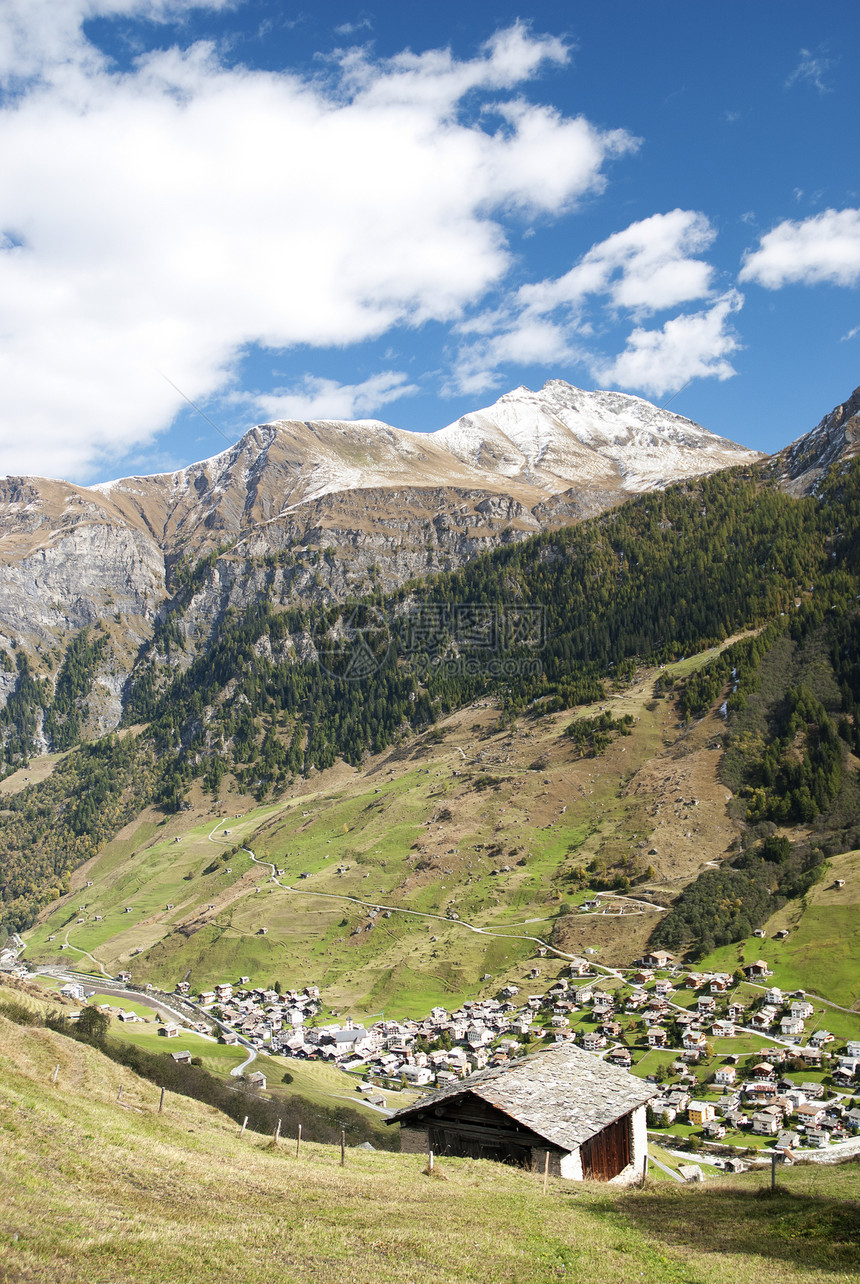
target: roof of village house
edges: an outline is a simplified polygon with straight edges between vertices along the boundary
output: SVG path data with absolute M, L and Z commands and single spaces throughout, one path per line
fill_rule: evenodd
M 401 1122 L 443 1100 L 471 1093 L 505 1113 L 555 1145 L 570 1151 L 619 1118 L 645 1103 L 658 1093 L 658 1088 L 570 1044 L 565 1044 L 475 1074 L 396 1112 L 386 1122 Z

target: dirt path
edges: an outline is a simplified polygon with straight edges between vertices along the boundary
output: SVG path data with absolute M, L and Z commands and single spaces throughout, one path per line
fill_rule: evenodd
M 66 931 L 65 943 L 66 947 L 73 950 L 78 953 L 83 955 L 98 967 L 105 978 L 111 980 L 110 974 L 105 969 L 103 964 L 89 952 L 72 944 L 68 939 L 71 928 Z

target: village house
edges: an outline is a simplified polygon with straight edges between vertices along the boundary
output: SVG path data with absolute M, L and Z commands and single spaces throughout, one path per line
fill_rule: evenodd
M 717 1085 L 729 1087 L 734 1085 L 737 1077 L 737 1070 L 732 1066 L 722 1066 L 715 1072 L 714 1081 Z
M 735 1026 L 733 1022 L 729 1020 L 717 1020 L 710 1029 L 714 1037 L 734 1037 L 735 1033 Z
M 777 1108 L 767 1108 L 757 1112 L 753 1116 L 753 1131 L 760 1135 L 774 1135 L 779 1131 L 781 1115 Z
M 433 1072 L 429 1067 L 412 1065 L 406 1065 L 402 1067 L 401 1074 L 403 1078 L 410 1085 L 414 1087 L 423 1087 L 431 1083 L 433 1076 Z
M 597 1017 L 611 1014 L 614 1010 L 614 1000 L 611 994 L 599 991 L 594 995 L 593 1008 L 593 1014 Z
M 767 964 L 764 960 L 757 960 L 757 961 L 743 967 L 743 971 L 746 977 L 750 980 L 756 980 L 765 978 L 771 974 Z
M 813 1127 L 818 1126 L 825 1117 L 826 1109 L 826 1103 L 819 1101 L 812 1100 L 803 1102 L 797 1106 L 796 1113 L 799 1122 L 809 1127 Z
M 696 1101 L 691 1101 L 688 1106 L 687 1111 L 689 1121 L 693 1126 L 701 1127 L 715 1119 L 716 1115 L 714 1105 L 711 1103 Z
M 817 1069 L 821 1065 L 823 1056 L 829 1058 L 829 1054 L 823 1053 L 820 1047 L 800 1046 L 802 1047 L 793 1047 L 790 1054 L 794 1059 L 798 1059 L 807 1067 L 813 1070 Z
M 806 1101 L 807 1097 L 803 1089 L 795 1086 L 783 1090 L 783 1097 L 788 1104 L 787 1113 L 794 1113 L 799 1105 Z
M 677 1111 L 673 1105 L 665 1098 L 660 1097 L 653 1099 L 650 1105 L 654 1115 L 658 1119 L 661 1126 L 667 1123 L 671 1124 L 677 1116 Z
M 654 1087 L 566 1043 L 473 1076 L 464 1083 L 452 1085 L 398 1112 L 385 1122 L 400 1124 L 402 1151 L 417 1154 L 432 1149 L 434 1154 L 493 1159 L 542 1173 L 548 1155 L 550 1174 L 571 1179 L 594 1178 L 624 1182 L 636 1180 L 643 1174 L 647 1150 L 645 1103 L 657 1093 Z
M 832 1075 L 835 1085 L 844 1088 L 851 1087 L 857 1077 L 860 1066 L 860 1062 L 856 1059 L 842 1058 L 840 1064 L 832 1071 Z
M 786 1040 L 799 1038 L 803 1034 L 805 1027 L 803 1019 L 787 1016 L 780 1019 L 780 1027 L 781 1037 Z

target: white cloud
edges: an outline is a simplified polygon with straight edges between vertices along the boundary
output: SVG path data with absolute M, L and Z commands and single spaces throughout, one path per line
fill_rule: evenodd
M 853 327 L 842 336 L 839 341 L 844 342 L 852 340 L 860 334 L 860 325 Z
M 66 18 L 62 38 L 40 55 L 40 76 L 0 110 L 0 231 L 10 238 L 0 257 L 1 388 L 0 445 L 6 470 L 78 474 L 147 440 L 170 423 L 181 402 L 157 372 L 163 371 L 195 401 L 230 387 L 243 348 L 348 345 L 380 336 L 396 325 L 455 321 L 504 278 L 514 260 L 505 240 L 510 210 L 558 214 L 604 186 L 606 162 L 637 145 L 624 131 L 602 131 L 581 118 L 569 119 L 510 95 L 544 65 L 564 62 L 565 46 L 553 38 L 534 36 L 521 23 L 493 37 L 472 60 L 458 60 L 445 49 L 375 61 L 367 50 L 351 50 L 324 79 L 223 67 L 207 44 L 151 54 L 124 75 L 106 66 Z M 158 16 L 191 7 L 182 0 L 73 0 L 67 9 L 77 21 L 95 11 Z M 494 98 L 502 121 L 497 129 L 462 112 L 462 97 L 475 88 Z M 14 1 L 12 16 L 65 12 L 66 0 Z M 38 58 L 22 36 L 17 68 L 31 72 Z M 9 14 L 0 23 L 9 54 Z
M 506 365 L 522 366 L 529 365 L 557 366 L 575 360 L 578 354 L 572 343 L 570 329 L 545 319 L 524 315 L 515 319 L 507 318 L 497 332 L 467 343 L 458 352 L 452 376 L 443 390 L 443 394 L 476 395 L 498 386 L 502 377 L 501 370 Z M 483 318 L 464 328 L 468 332 L 480 334 L 493 328 L 491 319 Z
M 657 214 L 634 224 L 592 247 L 564 277 L 523 287 L 519 293 L 519 301 L 530 311 L 545 313 L 558 307 L 580 305 L 588 295 L 605 294 L 614 306 L 642 314 L 652 313 L 709 295 L 713 270 L 710 265 L 689 255 L 710 247 L 716 235 L 706 217 L 699 212 L 676 209 L 666 214 Z
M 713 268 L 694 254 L 710 247 L 716 234 L 703 213 L 678 209 L 634 223 L 591 248 L 564 276 L 522 286 L 504 307 L 479 314 L 458 326 L 459 333 L 469 336 L 457 355 L 451 388 L 468 396 L 498 385 L 504 365 L 557 365 L 579 362 L 596 371 L 614 370 L 613 360 L 587 354 L 582 341 L 591 337 L 597 327 L 591 318 L 594 309 L 637 319 L 712 295 Z M 630 368 L 637 376 L 634 386 L 644 387 L 637 362 L 630 356 L 652 331 L 634 330 L 625 353 L 618 357 L 619 369 Z M 701 373 L 715 374 L 719 366 L 700 357 Z M 676 329 L 667 329 L 665 362 Z
M 0 81 L 25 81 L 31 77 L 45 74 L 68 63 L 75 63 L 93 70 L 103 63 L 101 55 L 85 38 L 82 29 L 83 22 L 98 17 L 132 17 L 158 23 L 180 18 L 195 9 L 217 10 L 231 7 L 235 0 L 4 0 L 0 9 Z
M 860 208 L 840 210 L 829 209 L 802 221 L 785 220 L 761 238 L 758 249 L 747 252 L 739 278 L 743 281 L 754 281 L 770 289 L 778 289 L 785 285 L 797 283 L 808 285 L 823 283 L 850 286 L 860 281 Z
M 362 31 L 372 29 L 373 24 L 369 17 L 365 16 L 354 22 L 345 22 L 336 26 L 334 30 L 337 35 L 346 36 L 354 35 Z
M 403 372 L 385 371 L 377 374 L 358 384 L 352 385 L 340 384 L 334 380 L 305 375 L 300 385 L 290 389 L 277 389 L 272 393 L 253 397 L 253 405 L 270 421 L 282 419 L 297 419 L 301 420 L 330 419 L 348 420 L 365 417 L 385 404 L 419 392 L 418 386 L 407 382 L 408 377 Z
M 726 380 L 736 373 L 727 357 L 741 346 L 728 321 L 729 316 L 743 305 L 743 295 L 731 290 L 706 310 L 693 314 L 683 314 L 668 320 L 660 330 L 633 329 L 623 352 L 609 362 L 594 363 L 595 374 L 605 382 L 624 388 L 636 388 L 649 395 L 658 397 L 679 389 L 693 378 L 710 377 Z
M 830 87 L 825 80 L 826 72 L 836 65 L 835 61 L 821 55 L 816 56 L 810 50 L 800 49 L 800 62 L 788 77 L 784 87 L 789 88 L 798 83 L 812 84 L 820 93 L 830 92 Z

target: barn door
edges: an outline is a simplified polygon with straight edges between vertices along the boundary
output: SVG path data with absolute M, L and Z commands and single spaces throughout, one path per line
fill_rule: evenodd
M 455 1127 L 446 1127 L 433 1124 L 429 1130 L 429 1144 L 435 1155 L 447 1155 L 465 1158 L 486 1159 L 526 1168 L 531 1168 L 531 1149 L 501 1138 L 494 1139 L 492 1133 L 487 1129 L 484 1136 L 470 1134 Z
M 631 1162 L 631 1119 L 629 1115 L 621 1118 L 612 1123 L 581 1145 L 580 1150 L 584 1177 L 588 1179 L 601 1180 L 608 1180 L 616 1176 Z

